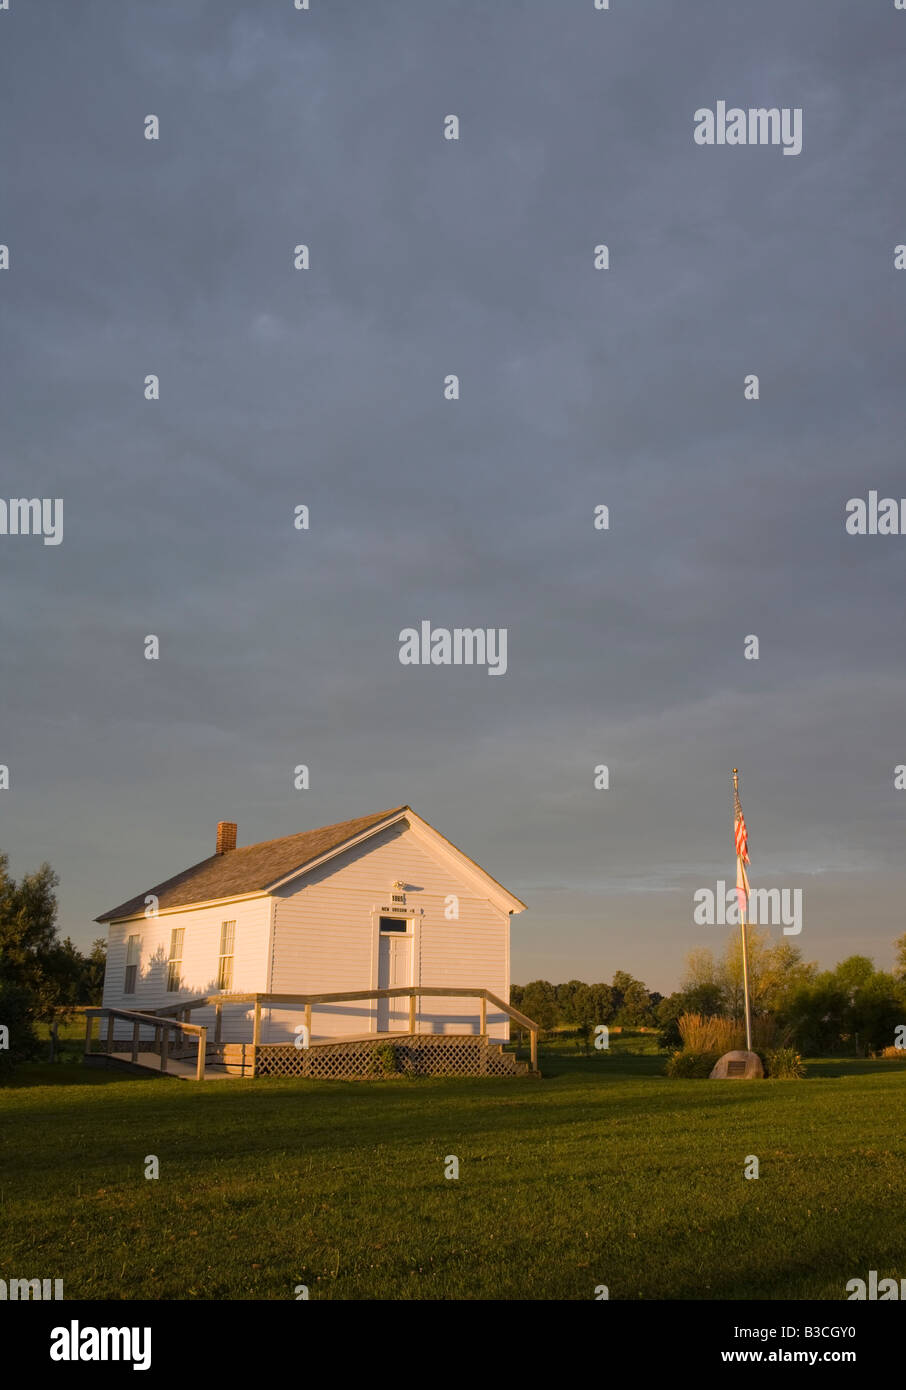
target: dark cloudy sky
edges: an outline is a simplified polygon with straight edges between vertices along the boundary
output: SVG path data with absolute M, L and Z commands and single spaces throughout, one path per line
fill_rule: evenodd
M 692 891 L 732 874 L 730 769 L 740 766 L 755 885 L 804 889 L 803 953 L 826 964 L 859 950 L 888 966 L 903 922 L 904 793 L 893 790 L 894 765 L 906 762 L 904 650 L 905 537 L 846 536 L 845 502 L 870 490 L 904 497 L 904 272 L 894 271 L 894 246 L 906 241 L 906 16 L 888 0 L 615 0 L 605 13 L 585 0 L 313 0 L 307 14 L 287 0 L 14 0 L 0 16 L 0 241 L 10 247 L 10 270 L 0 273 L 1 496 L 64 497 L 64 543 L 0 536 L 0 761 L 10 765 L 11 789 L 0 793 L 0 842 L 17 876 L 48 858 L 60 875 L 61 928 L 87 946 L 97 913 L 211 853 L 217 819 L 235 819 L 244 844 L 407 802 L 530 905 L 513 927 L 513 978 L 600 979 L 626 968 L 666 993 L 691 947 L 723 944 L 723 931 L 692 926 Z M 508 672 L 400 666 L 398 632 L 423 618 L 439 626 L 507 627 Z M 803 151 L 695 146 L 692 113 L 722 98 L 731 105 L 803 107 Z M 311 246 L 311 270 L 292 269 L 293 246 Z M 460 374 L 461 401 L 442 399 L 446 374 Z M 745 374 L 760 375 L 761 400 L 743 400 Z M 610 791 L 593 790 L 595 764 L 610 765 Z M 292 769 L 310 765 L 311 790 L 293 790 Z M 160 402 L 143 399 L 146 374 L 161 376 Z M 594 531 L 593 508 L 611 507 L 611 531 Z M 592 268 L 597 243 L 610 246 L 610 272 Z M 309 532 L 292 528 L 298 503 L 312 508 Z M 442 139 L 448 113 L 460 116 L 460 141 Z M 159 662 L 142 657 L 147 633 L 161 638 Z M 160 141 L 143 139 L 146 114 L 160 117 Z M 760 637 L 760 660 L 742 659 L 747 634 Z

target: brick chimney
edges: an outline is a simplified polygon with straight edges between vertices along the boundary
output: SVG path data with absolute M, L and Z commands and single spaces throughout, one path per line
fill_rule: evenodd
M 221 855 L 236 849 L 238 827 L 236 823 L 226 822 L 219 822 L 217 828 L 216 854 Z

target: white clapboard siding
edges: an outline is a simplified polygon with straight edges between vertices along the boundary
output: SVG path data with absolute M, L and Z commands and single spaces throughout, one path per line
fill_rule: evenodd
M 509 998 L 509 969 L 508 960 L 509 916 L 481 900 L 464 898 L 460 903 L 459 921 L 445 920 L 442 907 L 424 927 L 421 936 L 420 978 L 422 983 L 443 987 L 463 985 L 484 986 L 506 1002 Z M 479 1001 L 467 998 L 426 999 L 423 1006 L 423 1032 L 479 1032 Z M 508 1035 L 508 1021 L 501 1011 L 488 1005 L 488 1034 L 493 1040 L 504 1040 Z
M 487 987 L 507 1000 L 509 992 L 509 914 L 480 896 L 475 880 L 452 864 L 446 854 L 435 855 L 409 828 L 394 826 L 330 862 L 302 881 L 277 890 L 271 991 L 275 993 L 309 993 L 378 988 L 378 918 L 390 904 L 393 883 L 406 883 L 406 909 L 393 909 L 384 915 L 414 917 L 412 983 L 443 987 Z M 340 1037 L 377 1031 L 376 1006 L 372 1000 L 313 1007 L 312 1038 Z M 478 1032 L 480 1001 L 454 998 L 425 1000 L 420 1009 L 423 1032 Z M 264 1021 L 262 1041 L 288 1041 L 305 1015 L 294 1010 L 271 1010 Z M 507 1037 L 507 1021 L 498 1010 L 488 1009 L 488 1032 L 500 1042 Z M 394 1032 L 408 1029 L 408 1004 L 396 1004 L 390 1025 Z M 459 920 L 447 920 L 444 915 L 451 896 L 458 898 Z
M 232 991 L 239 993 L 266 992 L 272 899 L 264 896 L 253 899 L 110 924 L 103 1002 L 104 1006 L 144 1011 L 176 1004 L 182 999 L 218 993 L 218 977 L 222 922 L 235 921 Z M 224 1041 L 251 1041 L 251 1009 L 245 1004 L 223 1010 L 222 1036 Z M 167 991 L 169 953 L 172 930 L 184 928 L 180 991 Z M 124 993 L 127 940 L 136 933 L 142 940 L 136 992 L 128 996 Z M 191 1023 L 207 1025 L 213 1041 L 215 1014 L 214 1007 L 192 1011 Z M 131 1025 L 119 1020 L 115 1027 L 116 1038 L 131 1036 Z

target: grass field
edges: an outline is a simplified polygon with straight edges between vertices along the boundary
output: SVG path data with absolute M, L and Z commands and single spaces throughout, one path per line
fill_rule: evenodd
M 27 1067 L 0 1094 L 0 1277 L 62 1277 L 69 1298 L 293 1299 L 296 1285 L 307 1284 L 312 1299 L 593 1299 L 596 1285 L 607 1284 L 612 1299 L 843 1298 L 846 1281 L 875 1269 L 883 1276 L 906 1276 L 906 1206 L 903 1202 L 905 1066 L 894 1061 L 816 1061 L 803 1082 L 669 1081 L 661 1075 L 665 1057 L 616 1051 L 587 1058 L 554 1049 L 544 1057 L 544 1080 L 433 1080 L 336 1083 L 278 1080 L 188 1083 L 166 1078 L 135 1078 L 68 1065 Z M 145 1157 L 160 1158 L 160 1179 L 144 1178 Z M 447 1154 L 461 1161 L 458 1181 L 443 1176 Z M 761 1160 L 758 1180 L 742 1177 L 750 1153 Z

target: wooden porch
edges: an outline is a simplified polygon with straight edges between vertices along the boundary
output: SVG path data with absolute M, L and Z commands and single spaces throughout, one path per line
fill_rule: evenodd
M 86 1010 L 85 1062 L 96 1065 L 115 1065 L 200 1080 L 239 1076 L 294 1075 L 340 1079 L 365 1079 L 388 1074 L 391 1057 L 399 1063 L 399 1075 L 538 1075 L 538 1025 L 490 991 L 482 988 L 398 987 L 389 989 L 301 995 L 269 994 L 217 994 L 181 1001 L 161 1009 L 143 1012 L 101 1006 Z M 408 998 L 408 1029 L 382 1033 L 370 1032 L 313 1039 L 312 1015 L 315 1005 Z M 478 1004 L 478 1030 L 466 1033 L 419 1032 L 420 1000 L 435 998 L 475 999 Z M 530 1039 L 530 1067 L 487 1037 L 488 1004 L 511 1019 Z M 304 1011 L 304 1023 L 295 1043 L 261 1043 L 261 1010 L 271 1007 Z M 251 1042 L 225 1043 L 221 1036 L 223 1008 L 239 1004 L 254 1007 Z M 190 1022 L 193 1010 L 212 1007 L 216 1013 L 213 1037 L 209 1040 L 207 1027 Z M 130 1041 L 115 1037 L 117 1021 L 131 1025 Z M 94 1019 L 107 1020 L 104 1035 L 94 1040 Z M 153 1040 L 141 1037 L 151 1031 Z

